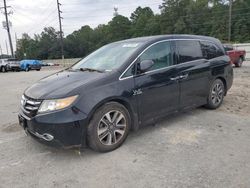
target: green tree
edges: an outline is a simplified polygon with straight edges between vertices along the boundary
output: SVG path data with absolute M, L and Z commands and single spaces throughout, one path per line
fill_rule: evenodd
M 119 16 L 115 16 L 108 24 L 107 32 L 107 36 L 106 36 L 110 42 L 126 39 L 131 37 L 131 23 L 129 19 L 128 18 L 121 15 L 117 15 Z
M 143 8 L 139 7 L 131 14 L 130 20 L 131 18 L 132 26 L 131 30 L 133 38 L 134 37 L 138 37 L 140 36 L 151 35 L 155 32 L 155 28 L 158 26 L 159 28 L 159 25 L 156 25 L 157 23 L 158 22 L 154 23 L 152 22 L 155 21 L 154 16 L 154 14 L 151 8 L 147 7 Z M 154 31 L 151 31 L 151 29 L 154 29 Z

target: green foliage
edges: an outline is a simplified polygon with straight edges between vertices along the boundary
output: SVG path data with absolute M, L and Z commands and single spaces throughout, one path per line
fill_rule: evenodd
M 87 55 L 98 48 L 108 43 L 133 37 L 147 36 L 151 35 L 168 34 L 191 34 L 212 36 L 226 42 L 228 38 L 228 27 L 229 7 L 228 0 L 163 0 L 161 7 L 160 5 L 161 14 L 154 14 L 152 10 L 148 7 L 139 7 L 131 14 L 130 19 L 121 15 L 116 16 L 107 24 L 103 24 L 93 29 L 88 26 L 84 26 L 64 38 L 65 58 L 77 57 L 82 57 Z M 19 59 L 28 58 L 46 59 L 51 58 L 60 58 L 60 47 L 59 32 L 50 27 L 45 29 L 40 35 L 36 35 L 32 38 L 26 34 L 23 34 L 22 38 L 18 40 L 16 54 Z M 232 42 L 250 42 L 250 13 L 250 0 L 236 0 L 233 2 L 232 19 Z

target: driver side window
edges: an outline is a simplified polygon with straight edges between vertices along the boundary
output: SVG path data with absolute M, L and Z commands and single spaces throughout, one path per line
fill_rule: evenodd
M 171 42 L 169 41 L 164 41 L 166 42 L 161 42 L 156 44 L 152 46 L 148 49 L 140 56 L 139 61 L 140 62 L 144 60 L 151 60 L 155 63 L 154 64 L 148 71 L 156 70 L 159 69 L 167 67 L 173 65 L 173 57 L 171 51 Z

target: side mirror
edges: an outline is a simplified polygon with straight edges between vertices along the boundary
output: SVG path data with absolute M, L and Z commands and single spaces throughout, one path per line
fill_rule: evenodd
M 139 65 L 141 65 L 139 67 L 140 73 L 143 73 L 150 69 L 154 64 L 155 63 L 151 60 L 144 60 L 142 61 L 141 61 Z

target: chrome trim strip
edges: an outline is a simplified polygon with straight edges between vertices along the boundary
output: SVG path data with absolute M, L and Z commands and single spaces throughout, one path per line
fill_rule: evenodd
M 38 110 L 38 107 L 25 106 L 24 108 L 27 110 L 33 111 L 34 110 Z
M 128 70 L 136 61 L 146 50 L 155 45 L 162 42 L 173 41 L 178 41 L 183 40 L 181 41 L 185 40 L 184 41 L 188 40 L 197 41 L 204 41 L 212 43 L 217 46 L 214 42 L 208 40 L 202 39 L 168 39 L 164 40 L 158 41 L 152 44 L 143 50 L 135 59 L 125 70 L 121 75 L 120 74 L 119 80 L 125 80 L 131 78 L 133 78 L 135 75 L 130 76 L 122 78 L 122 77 Z M 154 70 L 143 73 L 144 74 L 146 74 L 157 71 L 169 68 L 179 65 L 181 64 L 175 64 L 177 65 L 173 65 L 166 67 Z M 192 61 L 190 61 L 183 63 L 181 63 L 182 65 L 187 63 L 191 63 L 195 61 L 198 61 L 196 60 Z M 205 60 L 209 61 L 210 60 L 204 59 Z M 203 59 L 198 59 L 201 60 Z
M 26 110 L 22 105 L 21 108 L 25 113 L 30 114 L 31 112 Z
M 42 102 L 30 101 L 32 100 L 27 100 L 26 102 L 27 104 L 36 105 L 40 105 L 41 103 Z

